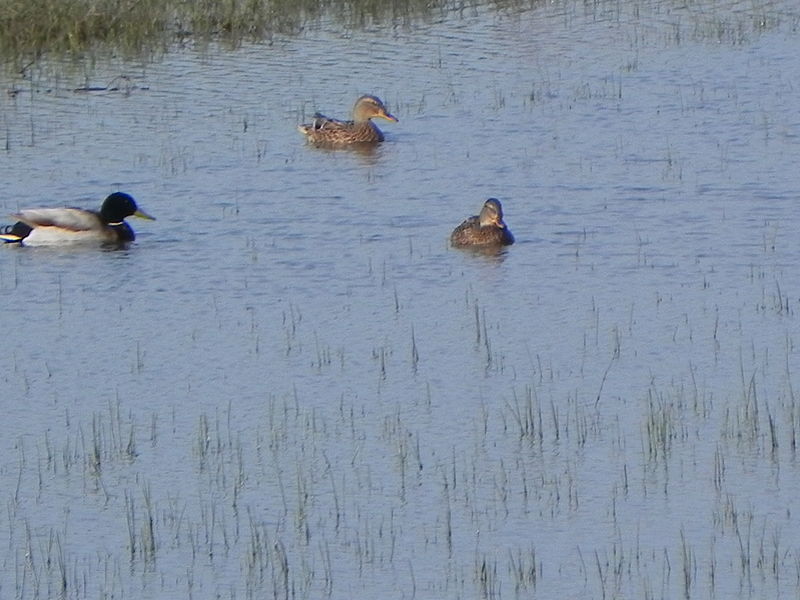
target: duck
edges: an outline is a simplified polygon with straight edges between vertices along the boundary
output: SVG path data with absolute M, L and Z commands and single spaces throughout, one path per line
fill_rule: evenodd
M 454 229 L 450 237 L 451 245 L 455 247 L 475 247 L 504 246 L 513 244 L 515 240 L 513 235 L 503 220 L 503 213 L 500 201 L 495 198 L 489 198 L 483 205 L 479 215 L 469 217 Z
M 356 100 L 353 109 L 352 120 L 344 121 L 327 117 L 319 113 L 315 114 L 311 123 L 298 126 L 298 130 L 305 135 L 309 142 L 316 145 L 329 146 L 341 146 L 353 144 L 372 144 L 384 141 L 384 136 L 380 129 L 370 120 L 374 118 L 380 118 L 393 122 L 398 122 L 397 118 L 389 112 L 383 102 L 377 97 L 373 95 L 363 95 Z
M 112 244 L 124 244 L 135 240 L 134 230 L 124 221 L 126 217 L 133 216 L 149 220 L 156 219 L 138 207 L 133 197 L 127 193 L 116 192 L 109 195 L 98 210 L 69 207 L 24 209 L 10 216 L 18 221 L 13 225 L 7 226 L 0 231 L 0 240 L 22 246 L 58 245 L 90 242 Z

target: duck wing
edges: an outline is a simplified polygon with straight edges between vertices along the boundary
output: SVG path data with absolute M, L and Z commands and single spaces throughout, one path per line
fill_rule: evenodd
M 452 244 L 457 246 L 470 244 L 475 231 L 477 231 L 479 227 L 479 216 L 473 216 L 468 218 L 455 228 L 451 234 L 450 239 Z
M 316 113 L 308 127 L 313 131 L 341 130 L 345 130 L 353 127 L 353 121 L 345 121 L 328 117 L 320 113 Z
M 11 216 L 33 228 L 42 227 L 53 227 L 76 232 L 91 231 L 102 229 L 104 225 L 97 212 L 78 208 L 65 207 L 63 208 L 41 208 L 25 209 Z

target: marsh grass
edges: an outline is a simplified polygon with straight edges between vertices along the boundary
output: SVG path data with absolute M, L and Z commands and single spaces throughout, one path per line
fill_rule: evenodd
M 154 0 L 24 0 L 3 0 L 0 5 L 0 50 L 7 55 L 38 53 L 51 50 L 60 51 L 81 51 L 94 44 L 113 41 L 117 46 L 133 48 L 146 39 L 154 39 L 164 28 L 170 16 L 167 4 Z
M 246 40 L 252 41 L 270 39 L 272 35 L 298 33 L 329 18 L 346 27 L 364 27 L 376 22 L 388 21 L 407 25 L 418 19 L 438 18 L 447 13 L 464 11 L 464 4 L 453 0 L 398 0 L 391 2 L 376 0 L 30 0 L 0 0 L 0 53 L 7 59 L 23 57 L 28 61 L 44 52 L 67 53 L 80 53 L 100 47 L 133 55 L 157 52 L 176 42 L 214 40 L 224 41 L 234 46 Z M 498 0 L 494 3 L 500 8 L 518 3 Z M 535 4 L 539 0 L 527 0 L 519 4 Z

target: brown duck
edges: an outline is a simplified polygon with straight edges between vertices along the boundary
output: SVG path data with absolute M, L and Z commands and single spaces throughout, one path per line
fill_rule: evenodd
M 504 222 L 501 202 L 495 198 L 490 198 L 484 204 L 479 215 L 470 217 L 455 228 L 450 237 L 451 244 L 455 247 L 480 247 L 509 245 L 514 243 L 514 237 Z
M 392 122 L 398 122 L 397 118 L 390 114 L 381 100 L 374 95 L 364 95 L 357 99 L 353 109 L 353 119 L 349 121 L 344 121 L 327 117 L 319 113 L 315 114 L 311 123 L 298 126 L 299 131 L 305 135 L 308 141 L 316 145 L 339 146 L 354 144 L 367 144 L 381 142 L 385 139 L 380 129 L 370 120 L 374 118 L 382 118 Z

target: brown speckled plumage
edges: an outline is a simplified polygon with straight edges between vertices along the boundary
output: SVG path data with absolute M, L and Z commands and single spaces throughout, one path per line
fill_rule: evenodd
M 316 145 L 335 146 L 354 144 L 367 144 L 381 142 L 385 139 L 379 128 L 371 122 L 371 118 L 382 118 L 392 122 L 397 122 L 397 118 L 390 114 L 381 100 L 373 95 L 364 95 L 357 100 L 353 109 L 353 119 L 349 121 L 344 121 L 327 117 L 319 113 L 315 114 L 311 123 L 298 126 L 299 131 L 305 135 L 308 141 Z
M 503 220 L 502 207 L 498 199 L 490 198 L 485 202 L 479 215 L 470 217 L 455 228 L 450 237 L 451 244 L 456 247 L 499 246 L 514 244 L 514 237 Z

